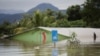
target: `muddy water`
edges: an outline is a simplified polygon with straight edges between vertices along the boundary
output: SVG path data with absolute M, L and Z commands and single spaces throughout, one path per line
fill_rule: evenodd
M 1 41 L 0 39 L 0 56 L 55 56 L 53 55 L 62 56 L 100 56 L 100 44 L 86 44 L 82 45 L 78 44 L 80 45 L 74 44 L 73 44 L 69 46 L 67 46 L 67 45 L 55 48 L 53 46 L 49 45 L 41 45 L 38 47 L 33 44 L 29 45 L 31 44 L 25 44 L 20 42 L 9 40 L 3 40 Z

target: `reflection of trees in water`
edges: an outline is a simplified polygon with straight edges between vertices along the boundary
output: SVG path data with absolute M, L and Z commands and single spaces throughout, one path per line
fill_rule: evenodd
M 75 41 L 77 42 L 73 41 L 71 43 L 70 41 L 67 45 L 67 50 L 68 56 L 100 56 L 100 44 L 90 44 L 92 45 L 89 44 L 85 45 L 87 44 L 82 45 L 84 44 L 80 45 L 79 42 Z
M 36 51 L 34 52 L 35 56 L 41 56 L 40 51 L 41 50 L 37 49 L 33 51 Z
M 40 47 L 40 49 L 36 49 L 35 52 L 35 56 L 53 56 L 51 55 L 52 53 L 52 49 L 50 48 L 44 47 Z
M 22 56 L 34 56 L 34 45 L 30 45 L 21 43 L 18 43 L 22 50 L 20 51 L 23 53 L 20 53 L 24 55 Z
M 8 47 L 16 45 L 16 42 L 6 39 L 2 39 L 1 41 L 0 39 L 0 44 L 4 44 L 2 45 L 6 48 L 7 47 L 8 49 Z
M 27 53 L 26 54 L 26 56 L 30 56 L 29 54 L 31 54 L 31 56 L 48 56 L 52 56 L 51 53 L 52 55 L 52 50 L 51 52 L 52 48 L 44 47 L 37 46 L 39 47 L 26 46 L 24 44 L 23 48 L 23 52 Z
M 84 48 L 83 54 L 84 52 L 84 56 L 100 56 L 100 44 L 93 44 L 89 45 L 84 46 L 83 50 Z

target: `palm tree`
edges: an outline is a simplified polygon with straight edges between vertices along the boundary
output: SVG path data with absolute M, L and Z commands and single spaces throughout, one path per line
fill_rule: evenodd
M 33 20 L 33 24 L 35 25 L 35 27 L 41 26 L 43 21 L 42 19 L 43 19 L 41 12 L 38 10 L 34 13 L 33 18 L 34 16 Z

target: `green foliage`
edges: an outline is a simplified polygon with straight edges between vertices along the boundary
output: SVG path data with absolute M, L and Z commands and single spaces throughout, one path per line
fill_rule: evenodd
M 81 42 L 76 38 L 77 36 L 78 35 L 74 32 L 72 32 L 70 36 L 70 39 L 68 40 L 70 43 L 70 44 L 74 43 L 75 44 L 79 44 Z
M 76 39 L 77 35 L 75 32 L 72 32 L 70 36 L 70 38 L 67 42 L 67 47 L 68 49 L 72 49 L 75 48 L 75 49 L 80 47 L 80 42 L 77 38 Z
M 99 28 L 100 26 L 100 19 L 97 21 L 92 22 L 94 23 L 90 23 L 92 27 Z
M 66 17 L 66 16 L 60 11 L 56 13 L 56 17 L 57 15 L 56 19 L 62 19 Z
M 100 16 L 100 0 L 86 0 L 86 3 L 84 3 L 83 13 L 83 17 L 85 21 L 86 21 L 88 26 L 95 27 L 100 27 L 99 25 L 98 25 L 100 21 L 99 22 Z
M 1 26 L 0 24 L 0 34 L 12 34 L 13 32 L 12 28 L 13 30 L 13 28 L 10 22 L 5 21 Z
M 41 26 L 42 24 L 42 15 L 40 11 L 38 9 L 34 14 L 34 18 L 33 19 L 35 27 Z
M 70 24 L 67 19 L 59 19 L 61 20 L 57 20 L 57 27 L 69 27 L 70 25 Z
M 76 6 L 72 5 L 74 6 L 69 7 L 67 10 L 66 14 L 68 14 L 68 20 L 73 21 L 73 20 L 77 20 L 81 19 L 81 13 L 80 12 L 81 10 L 79 5 L 74 5 Z
M 53 26 L 54 28 L 53 23 L 56 21 L 55 18 L 52 16 L 48 17 L 45 17 L 44 20 L 46 21 L 42 22 L 45 24 L 43 26 L 51 27 L 50 26 L 52 27 Z
M 70 21 L 71 28 L 72 27 L 86 27 L 86 22 L 82 20 L 77 20 L 75 21 Z
M 0 35 L 9 34 L 7 35 L 12 34 L 14 34 L 14 30 L 15 31 L 19 30 L 17 31 L 20 32 L 24 30 L 24 29 L 28 30 L 26 29 L 30 29 L 32 28 L 41 26 L 50 27 L 97 27 L 95 28 L 100 27 L 100 0 L 86 0 L 85 4 L 84 2 L 82 9 L 80 5 L 75 5 L 71 6 L 66 10 L 66 14 L 64 14 L 60 11 L 56 12 L 57 11 L 53 11 L 50 9 L 45 10 L 47 11 L 41 12 L 38 10 L 34 12 L 34 13 L 30 15 L 31 14 L 25 14 L 21 20 L 16 23 L 14 23 L 12 24 L 6 21 L 1 25 L 0 26 Z
M 47 9 L 45 13 L 46 13 L 46 16 L 52 16 L 54 12 L 50 9 Z
M 29 28 L 41 26 L 43 25 L 43 14 L 38 10 L 36 11 L 34 11 L 36 12 L 31 15 L 25 15 L 23 18 L 19 23 L 19 24 L 21 27 L 25 27 Z
M 72 32 L 71 37 L 70 35 L 71 39 L 73 39 L 78 35 L 74 32 Z
M 25 27 L 29 28 L 33 27 L 31 17 L 27 16 L 24 16 L 24 18 L 16 24 L 19 24 L 16 26 L 21 27 Z

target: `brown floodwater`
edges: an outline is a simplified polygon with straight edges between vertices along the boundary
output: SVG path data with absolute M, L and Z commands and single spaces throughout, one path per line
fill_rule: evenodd
M 0 56 L 55 56 L 53 55 L 58 56 L 100 56 L 100 44 L 84 44 L 86 43 L 82 44 L 73 44 L 67 45 L 67 44 L 64 46 L 62 46 L 54 48 L 53 46 L 49 45 L 42 45 L 42 44 L 37 47 L 36 45 L 32 44 L 26 44 L 21 42 L 10 40 L 0 40 Z

